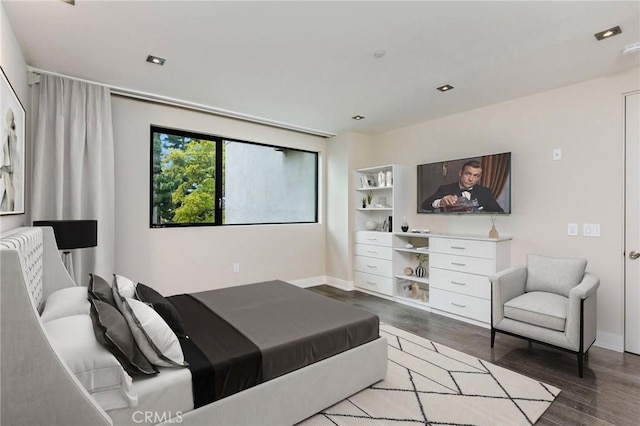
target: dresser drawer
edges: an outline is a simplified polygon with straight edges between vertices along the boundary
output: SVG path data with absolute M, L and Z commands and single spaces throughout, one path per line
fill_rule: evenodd
M 495 270 L 495 265 L 493 260 L 474 257 L 470 257 L 438 253 L 433 253 L 431 250 L 429 257 L 429 265 L 433 268 L 438 268 L 468 273 L 483 275 L 492 275 Z
M 486 323 L 490 323 L 491 307 L 491 301 L 470 296 L 451 292 L 436 288 L 431 288 L 429 295 L 429 303 L 432 308 L 480 321 Z
M 439 238 L 430 238 L 429 244 L 430 248 L 430 252 L 468 256 L 489 259 L 493 259 L 495 256 L 495 243 L 487 241 L 465 240 L 461 239 Z
M 354 270 L 387 277 L 392 277 L 392 262 L 388 260 L 374 258 L 361 256 L 355 256 L 355 265 Z
M 436 288 L 453 292 L 477 297 L 489 300 L 491 299 L 491 285 L 489 279 L 485 276 L 447 270 L 431 267 L 429 274 L 429 284 L 431 289 Z
M 364 231 L 357 231 L 355 237 L 355 242 L 361 244 L 377 245 L 391 247 L 392 245 L 392 233 L 386 232 Z
M 392 260 L 393 249 L 390 247 L 380 246 L 365 244 L 355 244 L 355 254 L 359 256 L 364 256 L 383 259 Z
M 356 271 L 354 274 L 354 282 L 356 287 L 358 287 L 390 296 L 393 296 L 393 279 L 388 277 L 384 277 L 377 275 L 361 272 Z

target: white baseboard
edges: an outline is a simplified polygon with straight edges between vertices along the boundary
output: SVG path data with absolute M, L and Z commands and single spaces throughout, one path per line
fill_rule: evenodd
M 624 352 L 624 336 L 605 332 L 597 331 L 596 340 L 594 346 L 602 347 L 603 348 L 608 349 L 619 352 Z
M 348 281 L 332 277 L 327 277 L 327 282 L 326 280 L 327 285 L 346 291 L 352 291 L 355 289 L 353 281 Z
M 318 276 L 316 277 L 312 277 L 295 280 L 290 280 L 286 282 L 297 286 L 302 288 L 306 288 L 319 285 L 326 284 L 327 282 L 327 276 Z

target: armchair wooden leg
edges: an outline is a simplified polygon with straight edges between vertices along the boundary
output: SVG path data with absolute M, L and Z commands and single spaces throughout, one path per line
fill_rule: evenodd
M 496 331 L 492 326 L 491 331 L 491 348 L 495 347 L 494 346 Z

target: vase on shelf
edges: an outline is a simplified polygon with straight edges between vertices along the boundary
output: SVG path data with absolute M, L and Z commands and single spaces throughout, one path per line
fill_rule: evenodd
M 489 237 L 492 238 L 498 238 L 499 236 L 499 234 L 496 227 L 495 226 L 496 217 L 494 216 L 491 217 L 492 222 L 492 226 L 489 232 Z
M 401 225 L 401 229 L 403 232 L 407 232 L 409 228 L 409 226 L 405 215 L 403 218 L 403 221 Z
M 415 274 L 417 277 L 424 278 L 426 274 L 426 270 L 422 265 L 422 261 L 420 261 L 418 266 L 415 269 Z

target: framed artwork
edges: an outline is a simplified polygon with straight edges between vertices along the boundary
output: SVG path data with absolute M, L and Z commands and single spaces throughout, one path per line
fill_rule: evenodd
M 0 118 L 2 122 L 2 139 L 0 143 L 0 215 L 23 214 L 25 206 L 25 171 L 26 151 L 25 146 L 26 114 L 25 110 L 2 68 L 0 67 L 2 78 L 0 85 Z

